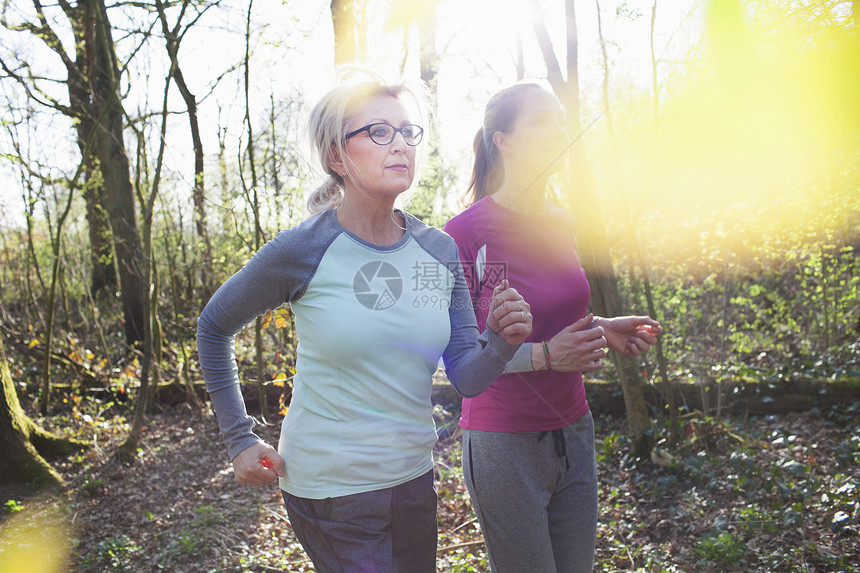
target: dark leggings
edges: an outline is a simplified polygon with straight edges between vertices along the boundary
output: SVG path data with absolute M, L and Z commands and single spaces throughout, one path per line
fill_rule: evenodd
M 422 476 L 400 485 L 385 489 L 326 499 L 310 499 L 296 497 L 282 490 L 285 504 L 293 530 L 319 573 L 427 573 L 435 571 L 437 539 L 436 508 L 437 499 L 432 470 Z

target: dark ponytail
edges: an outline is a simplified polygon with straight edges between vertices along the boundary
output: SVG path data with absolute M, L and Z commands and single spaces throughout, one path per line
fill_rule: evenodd
M 467 190 L 467 200 L 471 205 L 489 194 L 500 186 L 503 176 L 498 155 L 498 150 L 492 140 L 492 136 L 486 141 L 484 128 L 480 127 L 474 139 L 473 146 L 475 159 L 469 186 Z
M 513 126 L 519 112 L 523 93 L 531 89 L 543 89 L 540 85 L 533 83 L 522 83 L 503 89 L 492 96 L 486 105 L 483 125 L 478 131 L 473 142 L 475 158 L 470 183 L 464 200 L 470 205 L 497 190 L 503 182 L 504 175 L 498 150 L 492 138 L 496 132 L 508 132 Z

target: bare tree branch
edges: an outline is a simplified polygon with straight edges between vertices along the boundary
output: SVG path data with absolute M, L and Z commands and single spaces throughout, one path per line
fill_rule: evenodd
M 40 89 L 35 82 L 29 82 L 21 75 L 17 73 L 8 66 L 4 60 L 0 56 L 0 66 L 7 76 L 21 85 L 27 96 L 41 105 L 46 107 L 55 109 L 68 116 L 74 115 L 70 107 L 63 105 Z M 27 77 L 33 80 L 42 78 L 28 73 Z M 29 71 L 29 64 L 25 62 L 21 62 L 23 68 Z M 46 81 L 53 81 L 58 82 L 58 80 L 50 80 L 46 78 Z
M 531 4 L 533 11 L 533 16 L 532 21 L 536 39 L 543 57 L 547 70 L 547 78 L 555 93 L 563 93 L 566 89 L 566 83 L 562 75 L 561 69 L 550 38 L 543 19 L 537 15 L 540 13 L 538 0 L 532 0 Z

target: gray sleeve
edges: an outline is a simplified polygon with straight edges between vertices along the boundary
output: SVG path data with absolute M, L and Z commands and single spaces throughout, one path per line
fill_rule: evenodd
M 424 224 L 410 217 L 409 224 L 415 238 L 423 248 L 448 269 L 454 277 L 449 314 L 451 329 L 449 342 L 442 356 L 448 378 L 457 392 L 466 397 L 470 397 L 480 394 L 502 373 L 506 365 L 514 356 L 520 345 L 510 345 L 489 329 L 485 338 L 481 339 L 470 295 L 456 243 L 448 234 Z
M 514 356 L 520 345 L 510 345 L 489 329 L 485 337 L 481 338 L 459 254 L 457 245 L 451 236 L 439 230 L 425 225 L 410 216 L 409 224 L 415 238 L 423 248 L 448 269 L 454 277 L 449 314 L 451 329 L 449 342 L 442 356 L 448 377 L 455 390 L 463 396 L 470 397 L 480 394 L 502 373 L 506 365 Z
M 234 348 L 235 335 L 258 316 L 287 302 L 299 298 L 313 275 L 326 246 L 317 244 L 321 237 L 315 234 L 309 242 L 308 232 L 316 225 L 306 222 L 293 229 L 282 232 L 259 250 L 246 265 L 223 284 L 209 301 L 198 319 L 197 338 L 199 360 L 205 383 L 231 458 L 261 439 L 253 433 L 254 420 L 247 414 L 241 392 Z
M 504 369 L 504 373 L 515 373 L 530 372 L 534 371 L 532 360 L 532 347 L 534 343 L 523 343 L 517 350 L 514 356 L 506 365 Z
M 462 268 L 458 257 L 451 269 L 455 277 L 455 282 L 449 314 L 451 322 L 451 338 L 443 356 L 447 375 L 456 391 L 465 397 L 473 397 L 484 391 L 504 370 L 505 366 L 514 356 L 519 345 L 510 345 L 488 328 L 485 341 L 479 337 L 479 332 L 471 302 L 471 298 L 463 276 Z
M 513 357 L 505 366 L 503 374 L 514 373 L 533 372 L 534 370 L 531 356 L 533 343 L 527 342 L 520 345 Z M 482 344 L 487 344 L 488 336 L 489 329 L 485 329 L 480 335 L 479 338 Z

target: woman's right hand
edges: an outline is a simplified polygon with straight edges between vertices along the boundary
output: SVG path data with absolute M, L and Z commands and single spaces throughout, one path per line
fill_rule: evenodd
M 593 314 L 588 314 L 583 318 L 561 330 L 547 342 L 551 369 L 555 371 L 570 372 L 592 372 L 602 369 L 602 360 L 606 355 L 607 341 L 602 327 L 589 328 L 593 319 Z M 546 369 L 546 363 L 541 343 L 535 343 L 533 350 L 533 365 L 540 370 Z
M 276 449 L 264 442 L 259 442 L 238 453 L 232 461 L 235 478 L 238 483 L 249 485 L 268 485 L 274 482 L 277 478 L 285 476 L 285 462 Z
M 508 344 L 515 345 L 522 344 L 531 333 L 533 318 L 530 312 L 530 307 L 520 294 L 510 285 L 508 279 L 504 279 L 494 289 L 491 301 L 491 306 L 487 319 L 487 326 Z

